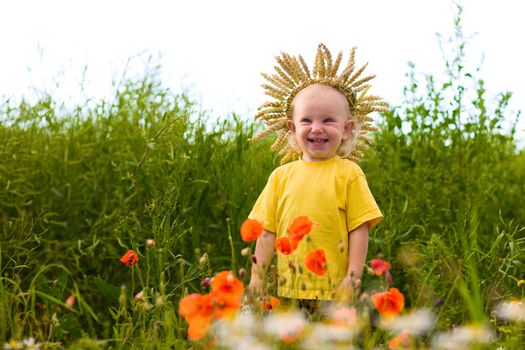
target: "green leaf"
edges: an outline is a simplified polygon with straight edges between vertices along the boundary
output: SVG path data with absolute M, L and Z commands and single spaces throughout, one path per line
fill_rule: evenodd
M 59 318 L 60 330 L 63 332 L 67 332 L 70 336 L 71 339 L 77 339 L 81 337 L 81 327 L 79 322 L 75 314 L 69 313 L 68 313 Z
M 118 304 L 120 292 L 121 289 L 119 287 L 112 285 L 98 277 L 93 277 L 92 279 L 94 284 L 97 288 L 108 300 L 109 301 L 114 304 Z
M 58 299 L 62 299 L 64 296 L 64 291 L 68 282 L 69 272 L 65 270 L 62 270 L 62 272 L 60 276 L 54 286 L 54 296 Z

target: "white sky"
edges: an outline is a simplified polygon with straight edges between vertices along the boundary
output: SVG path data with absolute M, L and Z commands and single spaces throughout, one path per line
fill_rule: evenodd
M 260 1 L 236 0 L 136 1 L 106 0 L 78 1 L 0 0 L 0 96 L 32 96 L 35 88 L 67 101 L 80 102 L 92 97 L 97 98 L 108 97 L 113 90 L 112 83 L 121 78 L 127 59 L 133 56 L 131 73 L 142 70 L 150 53 L 162 67 L 162 81 L 175 92 L 186 91 L 206 110 L 213 110 L 212 114 L 223 115 L 233 112 L 250 118 L 258 105 L 266 100 L 259 85 L 264 82 L 259 72 L 272 72 L 275 54 L 283 50 L 291 54 L 303 54 L 310 65 L 318 43 L 323 41 L 333 54 L 343 50 L 345 60 L 351 47 L 357 46 L 357 64 L 370 62 L 366 72 L 375 74 L 373 93 L 382 95 L 390 104 L 397 105 L 401 96 L 409 61 L 415 62 L 417 71 L 439 75 L 445 70 L 435 33 L 452 34 L 455 8 L 452 1 L 442 0 L 301 0 L 268 0 Z M 520 0 L 464 0 L 463 27 L 466 34 L 476 33 L 467 52 L 471 71 L 478 66 L 484 56 L 481 76 L 486 80 L 489 96 L 508 90 L 514 93 L 510 108 L 525 110 L 525 51 L 522 44 L 524 3 Z M 525 140 L 525 115 L 520 125 L 519 138 Z M 84 79 L 84 90 L 79 88 Z

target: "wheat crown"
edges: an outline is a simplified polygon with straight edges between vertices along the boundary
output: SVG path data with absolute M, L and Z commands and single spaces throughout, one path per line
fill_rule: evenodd
M 375 75 L 362 76 L 367 64 L 355 70 L 355 47 L 351 50 L 349 59 L 345 68 L 338 75 L 343 55 L 340 51 L 335 60 L 325 45 L 321 43 L 318 47 L 312 72 L 308 67 L 302 56 L 292 56 L 284 52 L 276 58 L 278 65 L 274 66 L 276 72 L 271 75 L 265 73 L 261 75 L 269 82 L 262 85 L 266 95 L 272 97 L 273 101 L 263 103 L 258 109 L 256 119 L 261 118 L 266 125 L 266 129 L 254 136 L 254 140 L 263 138 L 275 132 L 279 136 L 270 148 L 282 157 L 281 163 L 299 158 L 302 152 L 295 142 L 291 142 L 288 121 L 292 119 L 291 107 L 293 99 L 303 89 L 313 84 L 322 84 L 336 89 L 344 95 L 349 103 L 351 116 L 356 120 L 359 127 L 354 139 L 352 149 L 348 152 L 337 152 L 340 156 L 356 161 L 360 161 L 368 145 L 363 141 L 368 140 L 367 132 L 378 130 L 371 124 L 372 119 L 368 114 L 372 112 L 388 111 L 387 104 L 377 95 L 366 95 L 370 87 L 368 83 Z

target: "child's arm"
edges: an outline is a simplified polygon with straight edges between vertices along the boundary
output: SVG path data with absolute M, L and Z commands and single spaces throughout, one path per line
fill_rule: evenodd
M 349 264 L 348 269 L 347 276 L 353 276 L 354 280 L 361 280 L 363 270 L 367 255 L 368 249 L 368 242 L 369 238 L 368 231 L 368 223 L 364 223 L 349 234 Z
M 349 233 L 349 248 L 348 252 L 349 256 L 349 262 L 347 275 L 340 284 L 338 293 L 342 299 L 347 301 L 348 299 L 353 297 L 353 289 L 360 285 L 364 265 L 366 260 L 368 249 L 368 223 L 364 223 L 354 230 Z
M 254 254 L 255 260 L 252 265 L 249 287 L 250 290 L 257 295 L 262 294 L 264 277 L 267 269 L 274 255 L 274 246 L 276 237 L 275 233 L 265 230 L 264 230 L 263 234 L 257 239 L 256 244 L 255 252 Z

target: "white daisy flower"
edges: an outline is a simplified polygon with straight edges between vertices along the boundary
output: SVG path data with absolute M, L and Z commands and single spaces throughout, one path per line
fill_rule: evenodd
M 380 326 L 397 334 L 403 331 L 406 331 L 410 334 L 415 336 L 427 333 L 428 332 L 433 329 L 436 321 L 435 315 L 428 309 L 419 309 L 407 314 L 388 318 L 382 318 Z
M 229 319 L 220 319 L 214 322 L 212 326 L 211 332 L 217 337 L 217 341 L 219 345 L 229 348 L 230 347 L 237 346 L 241 341 L 246 342 L 249 337 L 256 332 L 257 326 L 257 322 L 254 316 L 249 313 L 239 313 L 235 318 Z
M 469 325 L 455 328 L 452 331 L 440 333 L 433 338 L 433 349 L 448 350 L 462 350 L 467 348 L 469 344 L 485 344 L 493 342 L 495 339 L 495 335 L 493 330 L 485 325 Z
M 525 322 L 525 302 L 521 301 L 504 301 L 497 304 L 494 310 L 498 319 L 506 320 L 510 321 L 519 322 Z
M 299 312 L 292 312 L 290 313 L 280 313 L 272 314 L 264 319 L 263 327 L 266 334 L 277 337 L 284 342 L 293 342 L 301 336 L 307 322 L 305 316 Z

